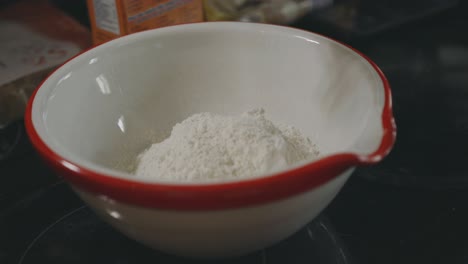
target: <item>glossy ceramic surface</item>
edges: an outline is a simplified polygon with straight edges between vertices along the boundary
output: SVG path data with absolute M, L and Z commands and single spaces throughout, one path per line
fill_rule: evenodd
M 356 165 L 377 163 L 390 151 L 395 135 L 389 86 L 383 75 L 375 65 L 357 52 L 325 37 L 303 31 L 268 25 L 236 23 L 206 23 L 170 27 L 131 35 L 97 47 L 71 60 L 51 75 L 36 92 L 28 108 L 26 120 L 27 129 L 34 145 L 53 168 L 73 185 L 78 194 L 101 216 L 128 236 L 165 251 L 185 255 L 203 257 L 238 255 L 270 245 L 294 233 L 319 213 L 334 198 Z M 318 143 L 324 157 L 316 162 L 306 162 L 291 170 L 249 180 L 218 183 L 188 183 L 135 181 L 130 172 L 136 155 L 151 143 L 165 137 L 174 124 L 194 113 L 206 111 L 224 114 L 237 114 L 256 107 L 264 107 L 271 119 L 296 126 Z M 182 230 L 191 235 L 181 239 L 178 235 Z M 260 234 L 252 235 L 257 226 L 262 226 Z
M 78 194 L 99 216 L 126 235 L 135 239 L 155 249 L 178 255 L 194 257 L 207 257 L 212 258 L 243 255 L 269 246 L 288 237 L 299 230 L 321 212 L 336 195 L 348 178 L 351 173 L 351 169 L 342 175 L 328 182 L 320 187 L 286 199 L 261 205 L 229 209 L 205 211 L 179 211 L 150 208 L 144 208 L 126 204 L 104 197 L 88 193 L 79 189 L 75 190 Z
M 300 231 L 286 240 L 271 247 L 254 252 L 246 256 L 209 261 L 189 259 L 168 254 L 146 247 L 124 236 L 100 219 L 69 190 L 65 183 L 60 183 L 43 189 L 31 196 L 26 197 L 5 217 L 0 218 L 0 224 L 9 227 L 1 230 L 0 243 L 5 254 L 0 256 L 0 264 L 35 264 L 39 263 L 58 264 L 64 263 L 69 264 L 130 264 L 134 263 L 143 264 L 163 263 L 168 264 L 283 264 L 287 263 L 304 264 L 316 263 L 337 264 L 345 264 L 354 263 L 345 244 L 326 215 L 322 214 L 309 223 Z

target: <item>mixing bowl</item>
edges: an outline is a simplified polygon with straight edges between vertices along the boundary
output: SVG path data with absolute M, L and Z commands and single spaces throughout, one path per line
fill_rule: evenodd
M 127 236 L 153 248 L 175 254 L 194 257 L 220 257 L 240 255 L 269 246 L 293 234 L 320 213 L 338 193 L 356 166 L 377 163 L 388 154 L 395 140 L 395 127 L 392 115 L 389 84 L 375 64 L 358 52 L 323 36 L 295 29 L 270 25 L 229 22 L 215 22 L 174 26 L 139 33 L 114 40 L 85 52 L 67 62 L 46 79 L 31 98 L 26 115 L 27 130 L 33 144 L 45 161 L 72 186 L 73 190 L 104 220 Z M 322 155 L 318 161 L 307 161 L 285 171 L 248 179 L 217 182 L 188 182 L 137 180 L 132 173 L 137 155 L 151 144 L 168 136 L 173 125 L 198 112 L 211 112 L 219 114 L 238 114 L 262 106 L 273 121 L 295 126 L 317 143 Z

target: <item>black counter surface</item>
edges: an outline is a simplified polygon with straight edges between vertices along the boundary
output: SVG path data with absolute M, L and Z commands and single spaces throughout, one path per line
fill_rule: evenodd
M 398 128 L 397 142 L 393 151 L 385 161 L 376 166 L 358 169 L 329 207 L 306 228 L 291 238 L 272 248 L 239 259 L 220 261 L 215 263 L 338 263 L 388 264 L 399 263 L 441 263 L 468 263 L 468 24 L 467 7 L 463 3 L 439 13 L 370 34 L 348 35 L 328 27 L 313 17 L 305 17 L 294 26 L 335 37 L 355 47 L 367 55 L 379 65 L 390 81 L 394 98 L 394 112 Z M 194 261 L 181 259 L 151 251 L 125 238 L 99 220 L 39 159 L 26 139 L 22 123 L 19 122 L 1 130 L 0 147 L 0 184 L 0 263 L 190 263 Z M 87 25 L 86 9 L 83 2 L 68 3 L 57 1 L 57 5 Z M 17 143 L 11 152 L 9 147 Z

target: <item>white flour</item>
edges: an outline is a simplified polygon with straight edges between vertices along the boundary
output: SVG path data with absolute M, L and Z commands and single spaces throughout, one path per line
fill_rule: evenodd
M 139 155 L 136 173 L 136 177 L 143 179 L 182 181 L 197 181 L 235 179 L 246 178 L 274 172 L 292 166 L 302 161 L 316 158 L 319 153 L 316 146 L 296 128 L 290 126 L 276 125 L 266 118 L 263 109 L 257 109 L 238 116 L 224 116 L 208 113 L 195 114 L 182 122 L 174 126 L 170 137 L 159 143 L 155 144 Z

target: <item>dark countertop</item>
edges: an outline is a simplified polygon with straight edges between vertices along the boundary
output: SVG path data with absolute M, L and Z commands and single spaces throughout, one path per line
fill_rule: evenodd
M 326 211 L 359 263 L 468 263 L 468 257 L 468 185 L 468 81 L 468 35 L 463 33 L 468 26 L 465 9 L 452 11 L 367 38 L 351 41 L 352 45 L 371 57 L 381 68 L 388 78 L 392 87 L 395 117 L 398 128 L 397 142 L 393 151 L 385 161 L 377 166 L 359 169 L 336 199 Z
M 356 39 L 342 39 L 371 57 L 382 69 L 390 81 L 394 97 L 394 109 L 398 130 L 397 143 L 393 151 L 385 161 L 377 166 L 358 169 L 338 196 L 324 212 L 346 246 L 355 263 L 425 263 L 468 263 L 468 180 L 468 129 L 468 43 L 466 7 L 461 7 L 387 31 Z M 0 218 L 23 203 L 17 203 L 21 198 L 47 187 L 58 181 L 26 143 L 17 155 L 5 161 L 0 161 L 0 175 L 3 179 L 0 185 Z M 335 32 L 328 32 L 305 21 L 297 26 L 333 36 Z M 71 8 L 82 21 L 86 21 L 82 7 Z M 0 238 L 0 260 L 10 252 L 2 252 L 2 242 Z M 80 203 L 72 199 L 74 206 Z

